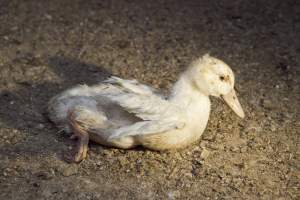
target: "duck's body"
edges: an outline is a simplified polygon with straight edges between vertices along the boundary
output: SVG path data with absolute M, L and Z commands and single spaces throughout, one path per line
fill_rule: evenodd
M 55 97 L 50 101 L 49 106 L 50 119 L 67 132 L 73 132 L 75 136 L 79 138 L 79 150 L 75 157 L 74 161 L 81 161 L 86 155 L 88 139 L 92 140 L 103 145 L 127 149 L 140 145 L 155 150 L 162 150 L 174 148 L 181 148 L 200 138 L 207 124 L 210 111 L 210 105 L 209 94 L 215 91 L 201 88 L 206 82 L 195 80 L 195 74 L 199 72 L 199 65 L 204 65 L 213 64 L 217 61 L 224 65 L 226 64 L 207 55 L 200 59 L 182 75 L 174 86 L 169 97 L 165 98 L 155 92 L 153 88 L 140 84 L 135 80 L 126 80 L 115 77 L 113 77 L 95 86 L 79 86 L 66 91 Z M 206 73 L 205 65 L 200 73 Z M 210 84 L 214 84 L 213 79 L 209 78 Z M 230 91 L 233 87 L 233 83 L 230 83 Z M 233 77 L 232 73 L 229 69 L 229 75 Z M 197 86 L 200 83 L 201 87 Z

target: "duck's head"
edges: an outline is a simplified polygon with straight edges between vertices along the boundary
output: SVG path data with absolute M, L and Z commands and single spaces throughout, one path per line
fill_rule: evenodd
M 239 117 L 244 118 L 244 112 L 239 102 L 234 89 L 234 76 L 233 72 L 229 66 L 222 61 L 216 58 L 210 56 L 207 54 L 202 57 L 193 63 L 190 71 L 193 81 L 197 89 L 198 89 L 204 94 L 222 98 L 229 106 Z

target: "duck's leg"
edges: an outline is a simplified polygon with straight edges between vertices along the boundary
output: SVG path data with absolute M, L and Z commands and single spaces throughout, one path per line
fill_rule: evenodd
M 89 137 L 88 132 L 80 125 L 76 119 L 76 115 L 75 110 L 69 113 L 69 122 L 71 126 L 73 131 L 73 135 L 70 137 L 73 139 L 77 138 L 77 145 L 75 149 L 75 155 L 68 156 L 67 159 L 68 161 L 73 162 L 79 162 L 86 158 L 87 156 L 88 147 Z

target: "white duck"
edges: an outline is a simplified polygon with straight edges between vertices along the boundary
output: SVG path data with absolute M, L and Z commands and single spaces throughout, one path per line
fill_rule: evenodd
M 180 77 L 174 86 L 169 97 L 165 98 L 156 93 L 154 89 L 150 87 L 139 83 L 135 80 L 126 80 L 116 77 L 112 77 L 102 83 L 92 86 L 78 86 L 72 89 L 65 91 L 51 99 L 48 109 L 50 119 L 60 128 L 67 132 L 74 132 L 73 138 L 78 138 L 78 149 L 72 160 L 78 162 L 84 159 L 87 155 L 88 143 L 89 139 L 103 145 L 116 147 L 126 149 L 135 147 L 139 145 L 155 150 L 164 150 L 174 148 L 181 148 L 200 138 L 207 124 L 210 111 L 210 95 L 224 99 L 237 115 L 243 118 L 244 114 L 243 110 L 237 98 L 234 88 L 234 75 L 230 67 L 220 60 L 208 55 L 204 55 L 193 63 Z

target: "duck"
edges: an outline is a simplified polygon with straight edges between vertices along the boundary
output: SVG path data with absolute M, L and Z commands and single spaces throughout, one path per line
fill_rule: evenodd
M 51 99 L 48 104 L 48 110 L 49 118 L 58 128 L 66 133 L 72 134 L 70 139 L 77 139 L 77 145 L 73 149 L 74 153 L 69 156 L 69 161 L 76 162 L 80 162 L 87 157 L 88 148 L 88 144 L 90 140 L 98 144 L 110 147 L 125 149 L 129 149 L 141 146 L 156 151 L 183 148 L 200 139 L 207 125 L 211 108 L 210 96 L 216 97 L 223 100 L 240 118 L 244 118 L 245 114 L 238 99 L 234 88 L 235 78 L 232 70 L 224 61 L 206 54 L 192 62 L 184 72 L 180 75 L 178 80 L 173 86 L 168 96 L 163 95 L 154 88 L 141 83 L 134 79 L 128 80 L 112 76 L 98 84 L 90 86 L 84 85 L 79 85 L 62 92 Z

